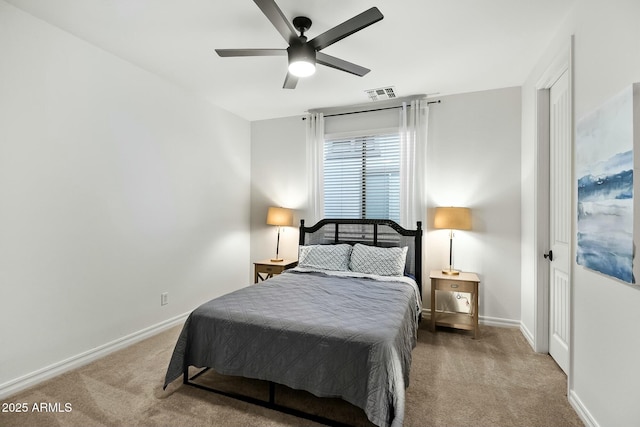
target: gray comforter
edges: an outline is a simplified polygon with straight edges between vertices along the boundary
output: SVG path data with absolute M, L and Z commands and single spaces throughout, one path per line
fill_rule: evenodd
M 177 341 L 165 378 L 165 386 L 183 374 L 183 366 L 209 367 L 222 374 L 261 379 L 308 391 L 320 397 L 339 397 L 363 409 L 370 421 L 379 426 L 403 425 L 405 389 L 408 385 L 412 349 L 416 346 L 418 300 L 415 285 L 400 282 L 378 281 L 366 278 L 344 278 L 317 273 L 289 271 L 257 285 L 246 287 L 203 304 L 190 314 Z

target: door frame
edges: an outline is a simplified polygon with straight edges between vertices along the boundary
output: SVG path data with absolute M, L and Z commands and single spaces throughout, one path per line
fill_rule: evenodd
M 536 275 L 535 282 L 534 305 L 534 326 L 533 337 L 534 351 L 542 353 L 548 353 L 550 336 L 549 329 L 550 300 L 549 295 L 549 263 L 542 257 L 550 248 L 549 236 L 550 230 L 549 212 L 550 206 L 549 200 L 550 192 L 549 188 L 550 120 L 550 88 L 564 72 L 568 72 L 569 84 L 569 94 L 571 117 L 571 136 L 572 170 L 571 175 L 573 184 L 573 154 L 575 146 L 575 133 L 573 73 L 574 38 L 572 34 L 567 44 L 558 53 L 536 84 L 536 111 L 535 128 L 536 158 L 535 221 L 535 249 L 534 270 Z M 570 301 L 570 312 L 569 365 L 567 375 L 570 380 L 573 364 L 573 304 L 574 300 L 573 281 L 573 261 L 569 265 Z M 571 218 L 571 226 L 570 257 L 574 257 L 575 220 Z M 575 212 L 574 189 L 572 187 L 572 212 Z

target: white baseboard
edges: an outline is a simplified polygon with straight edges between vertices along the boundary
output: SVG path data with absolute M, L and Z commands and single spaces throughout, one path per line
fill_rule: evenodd
M 578 415 L 587 427 L 599 427 L 599 425 L 581 401 L 577 395 L 574 390 L 570 390 L 569 393 L 568 399 L 571 405 L 574 409 Z
M 0 385 L 0 399 L 4 399 L 25 389 L 66 372 L 80 367 L 105 356 L 111 353 L 129 346 L 177 325 L 184 323 L 189 313 L 185 313 L 128 335 L 105 344 L 35 371 L 4 383 Z
M 520 322 L 519 327 L 520 325 L 520 330 L 523 335 L 533 349 L 535 350 L 535 344 L 534 337 L 530 330 L 528 329 L 524 323 Z
M 509 327 L 511 328 L 520 326 L 520 321 L 511 319 L 500 318 L 485 316 L 479 316 L 479 323 L 490 326 L 505 327 Z

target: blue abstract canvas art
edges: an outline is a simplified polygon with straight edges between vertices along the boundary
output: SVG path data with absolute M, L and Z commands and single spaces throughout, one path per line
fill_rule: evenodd
M 630 86 L 593 112 L 582 117 L 577 123 L 576 168 L 578 183 L 577 258 L 578 264 L 628 283 L 635 283 L 633 272 L 633 102 L 634 87 Z

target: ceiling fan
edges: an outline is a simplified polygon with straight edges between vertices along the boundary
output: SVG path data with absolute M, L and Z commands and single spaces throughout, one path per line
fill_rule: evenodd
M 215 49 L 219 56 L 224 57 L 259 56 L 288 56 L 288 71 L 282 88 L 292 89 L 296 87 L 299 77 L 305 77 L 314 74 L 316 63 L 347 72 L 359 76 L 363 76 L 368 73 L 369 69 L 321 52 L 321 50 L 342 39 L 366 27 L 383 19 L 383 15 L 377 8 L 373 7 L 321 34 L 309 41 L 304 34 L 311 26 L 312 22 L 309 18 L 302 16 L 294 18 L 292 26 L 274 0 L 253 0 L 288 43 L 289 47 L 285 49 Z M 295 32 L 294 27 L 299 31 L 300 35 Z

